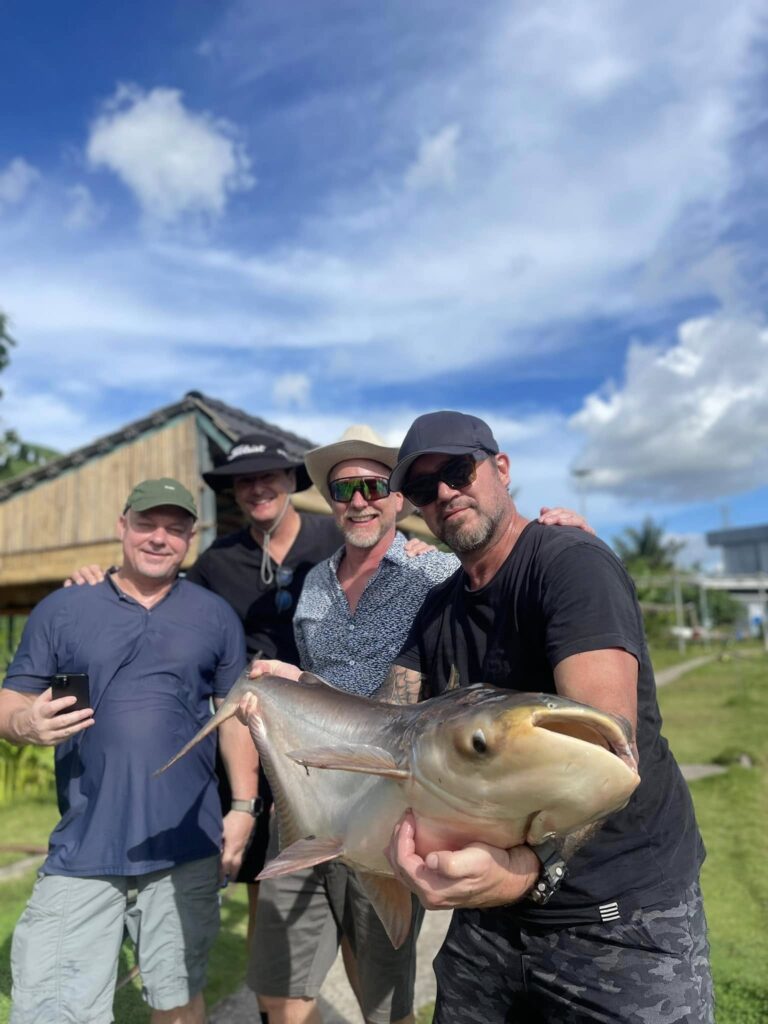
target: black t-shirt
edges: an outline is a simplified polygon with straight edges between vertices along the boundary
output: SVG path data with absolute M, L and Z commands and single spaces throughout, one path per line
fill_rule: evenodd
M 187 575 L 188 579 L 220 595 L 234 608 L 244 625 L 249 656 L 260 654 L 266 658 L 276 658 L 294 664 L 299 662 L 293 633 L 292 620 L 305 578 L 310 569 L 336 551 L 343 542 L 343 536 L 330 516 L 300 513 L 301 525 L 299 532 L 281 566 L 293 569 L 293 578 L 285 589 L 291 592 L 292 604 L 281 612 L 276 605 L 276 582 L 266 586 L 261 579 L 262 550 L 247 528 L 216 540 L 197 560 Z
M 653 905 L 673 896 L 696 879 L 703 851 L 687 786 L 660 730 L 661 721 L 640 611 L 631 579 L 617 558 L 603 542 L 576 528 L 553 528 L 532 522 L 525 528 L 503 566 L 485 587 L 471 592 L 463 569 L 429 592 L 396 663 L 424 674 L 427 694 L 444 692 L 454 665 L 461 685 L 481 682 L 525 692 L 555 692 L 553 670 L 560 661 L 573 654 L 618 647 L 632 654 L 639 663 L 637 736 L 641 782 L 626 808 L 610 817 L 595 836 L 571 859 L 567 881 L 544 908 L 523 900 L 510 909 L 524 922 L 557 926 L 601 918 L 599 907 L 617 901 L 622 909 Z

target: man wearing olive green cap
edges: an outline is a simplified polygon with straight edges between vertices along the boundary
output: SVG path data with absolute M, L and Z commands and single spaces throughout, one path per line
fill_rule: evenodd
M 54 746 L 58 800 L 63 816 L 50 837 L 48 858 L 14 934 L 11 959 L 13 981 L 11 1021 L 15 1024 L 61 1021 L 111 1022 L 118 956 L 125 928 L 135 940 L 144 996 L 152 1008 L 151 1024 L 202 1024 L 205 1018 L 203 995 L 208 954 L 218 930 L 218 886 L 225 876 L 236 873 L 253 826 L 253 800 L 257 791 L 257 756 L 247 731 L 234 719 L 219 731 L 220 748 L 235 800 L 223 823 L 214 770 L 215 740 L 196 748 L 199 754 L 157 779 L 152 773 L 209 719 L 209 702 L 220 703 L 247 663 L 240 619 L 223 599 L 177 575 L 192 540 L 197 513 L 193 495 L 177 480 L 162 478 L 140 482 L 127 497 L 117 524 L 123 554 L 121 567 L 93 586 L 62 588 L 41 601 L 31 615 L 0 694 L 0 737 L 19 745 Z M 72 711 L 73 697 L 52 698 L 51 677 L 62 673 L 87 676 L 90 707 Z

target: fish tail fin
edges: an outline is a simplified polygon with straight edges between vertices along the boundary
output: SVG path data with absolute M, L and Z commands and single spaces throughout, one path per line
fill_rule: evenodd
M 224 722 L 234 715 L 244 693 L 253 688 L 255 681 L 249 678 L 247 668 L 233 686 L 223 703 L 205 725 L 188 743 L 160 768 L 153 772 L 153 778 L 163 773 L 189 752 L 196 745 L 204 739 Z

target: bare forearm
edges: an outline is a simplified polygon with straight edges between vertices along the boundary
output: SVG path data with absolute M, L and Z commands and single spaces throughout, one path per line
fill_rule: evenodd
M 258 776 L 259 758 L 248 728 L 234 717 L 224 722 L 219 728 L 219 741 L 221 754 L 233 796 L 238 799 L 250 799 L 258 795 Z
M 409 704 L 418 702 L 423 696 L 424 677 L 420 672 L 397 665 L 392 665 L 384 681 L 371 695 L 372 699 L 382 702 L 397 704 Z
M 30 713 L 34 698 L 30 695 L 23 694 L 12 690 L 3 689 L 0 693 L 0 738 L 18 746 L 22 746 L 34 742 L 29 730 Z

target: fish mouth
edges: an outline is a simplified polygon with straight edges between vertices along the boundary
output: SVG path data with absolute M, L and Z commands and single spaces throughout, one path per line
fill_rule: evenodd
M 598 746 L 614 754 L 636 773 L 638 771 L 637 764 L 631 745 L 632 730 L 628 722 L 619 716 L 594 714 L 590 714 L 580 709 L 560 708 L 555 709 L 545 708 L 532 712 L 531 722 L 536 727 Z

